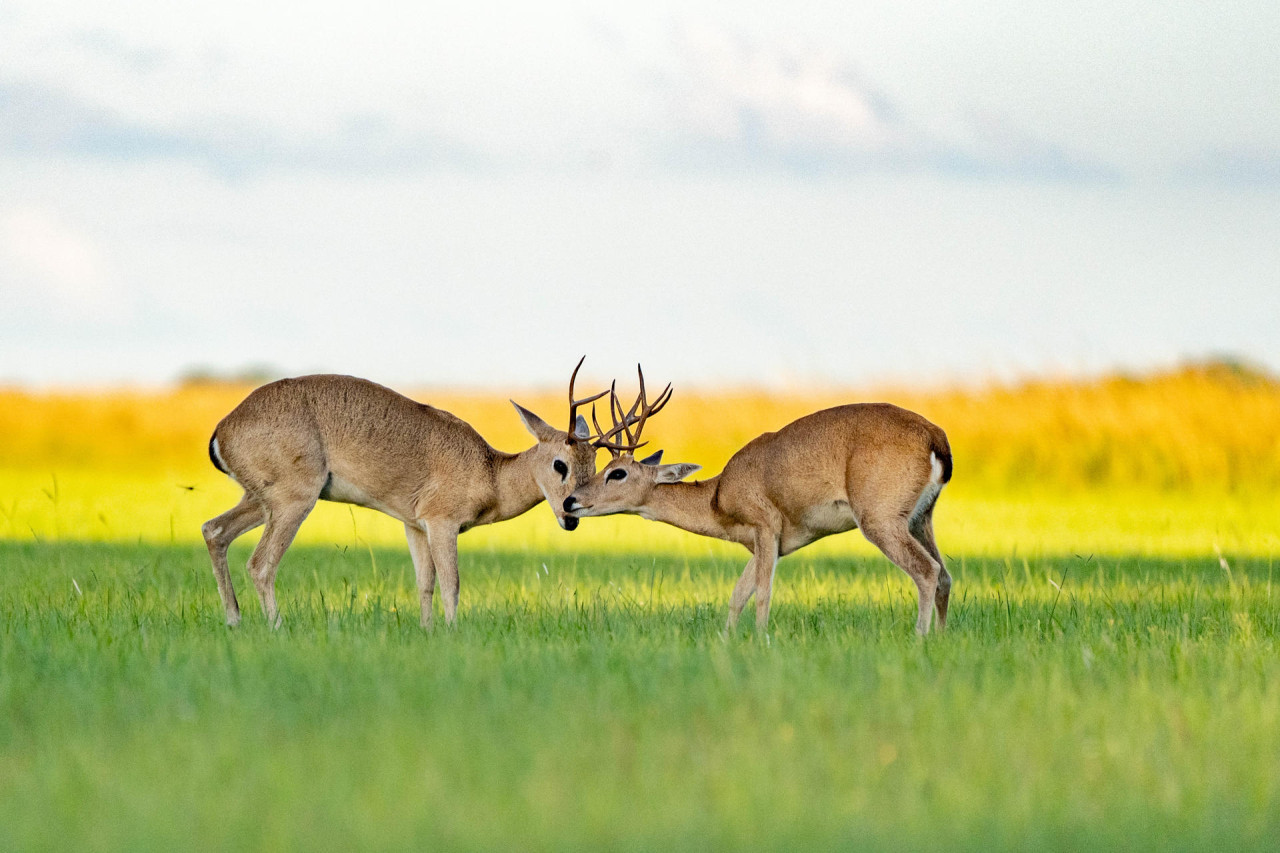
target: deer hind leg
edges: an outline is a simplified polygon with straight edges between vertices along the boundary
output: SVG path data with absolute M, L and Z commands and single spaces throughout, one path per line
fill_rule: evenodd
M 411 557 L 414 565 L 416 582 L 420 599 L 420 625 L 425 629 L 431 629 L 433 621 L 433 600 L 436 581 L 436 573 L 434 561 L 431 555 L 428 535 L 413 524 L 406 523 L 405 528 Z
M 932 520 L 932 506 L 918 517 L 913 517 L 910 528 L 912 535 L 926 550 L 937 563 L 940 569 L 935 597 L 935 604 L 938 620 L 938 630 L 945 630 L 952 579 L 935 541 Z
M 227 625 L 234 627 L 240 623 L 241 615 L 229 570 L 227 556 L 229 546 L 236 538 L 263 523 L 264 515 L 262 507 L 246 493 L 235 507 L 207 522 L 202 527 L 202 532 L 211 557 L 215 579 L 225 608 Z
M 918 617 L 916 625 L 917 634 L 924 635 L 929 631 L 942 568 L 926 548 L 910 532 L 906 518 L 899 517 L 895 519 L 863 523 L 862 528 L 865 537 L 875 545 L 894 563 L 911 577 L 918 589 Z
M 275 578 L 279 562 L 295 536 L 299 527 L 315 505 L 316 497 L 296 498 L 269 506 L 266 512 L 265 531 L 248 561 L 248 570 L 257 590 L 267 620 L 272 628 L 279 628 L 282 622 L 278 609 L 275 593 Z

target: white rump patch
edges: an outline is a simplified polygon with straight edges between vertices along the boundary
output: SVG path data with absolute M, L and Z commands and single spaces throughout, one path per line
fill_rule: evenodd
M 943 471 L 943 467 L 941 462 L 932 450 L 930 455 L 931 467 L 931 484 L 941 487 L 941 483 Z
M 235 474 L 230 472 L 229 466 L 226 463 L 220 452 L 218 444 L 218 440 L 216 436 L 212 439 L 210 447 L 213 454 L 217 461 L 218 465 L 233 481 L 238 482 Z
M 931 451 L 930 457 L 931 467 L 931 474 L 929 482 L 924 488 L 916 502 L 910 515 L 909 524 L 914 527 L 926 511 L 933 505 L 945 484 L 942 483 L 943 467 L 936 454 Z

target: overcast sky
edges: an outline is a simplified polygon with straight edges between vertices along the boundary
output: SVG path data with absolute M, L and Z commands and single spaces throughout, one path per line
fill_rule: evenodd
M 1161 366 L 1223 352 L 1280 367 L 1280 3 L 1173 2 L 797 3 L 457 4 L 325 3 L 0 0 L 0 383 L 165 382 L 192 368 L 350 372 L 397 384 L 516 386 L 559 384 L 582 352 L 596 376 L 628 372 L 638 359 L 655 378 L 703 384 L 941 382 Z

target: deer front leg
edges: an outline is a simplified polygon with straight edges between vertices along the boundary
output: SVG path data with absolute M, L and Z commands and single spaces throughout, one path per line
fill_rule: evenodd
M 731 633 L 736 627 L 739 617 L 747 602 L 755 591 L 756 580 L 755 559 L 754 553 L 736 584 L 732 594 L 726 627 Z
M 756 584 L 756 622 L 757 632 L 761 633 L 767 631 L 771 600 L 772 583 L 778 559 L 779 545 L 777 536 L 763 533 L 758 539 L 755 551 Z
M 411 557 L 414 564 L 416 583 L 420 599 L 420 623 L 422 628 L 431 630 L 433 622 L 433 599 L 436 582 L 436 573 L 434 561 L 431 555 L 428 535 L 413 524 L 406 523 L 405 528 Z
M 459 597 L 460 582 L 457 563 L 457 545 L 458 527 L 451 523 L 438 523 L 428 522 L 427 532 L 430 552 L 442 590 L 446 624 L 452 626 L 455 621 Z
M 752 551 L 752 556 L 736 584 L 732 595 L 727 623 L 727 629 L 731 631 L 735 628 L 742 611 L 754 592 L 756 596 L 757 608 L 757 627 L 761 628 L 767 625 L 769 601 L 773 572 L 777 560 L 778 546 L 776 537 L 768 534 L 760 534 L 757 538 Z

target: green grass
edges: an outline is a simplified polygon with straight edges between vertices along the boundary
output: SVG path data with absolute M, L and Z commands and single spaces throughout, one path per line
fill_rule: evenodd
M 781 562 L 770 636 L 720 634 L 728 595 L 746 555 L 706 549 L 693 537 L 684 551 L 610 553 L 473 543 L 463 552 L 460 627 L 427 635 L 418 630 L 411 569 L 404 547 L 298 545 L 287 554 L 279 578 L 285 628 L 269 632 L 242 570 L 245 548 L 233 550 L 233 572 L 247 619 L 236 632 L 225 628 L 207 556 L 199 544 L 0 541 L 0 843 L 6 849 L 473 849 L 855 848 L 1264 849 L 1280 836 L 1280 594 L 1271 558 L 1111 556 L 952 557 L 956 585 L 949 633 L 920 641 L 913 636 L 914 592 L 904 575 L 877 556 L 804 551 Z

